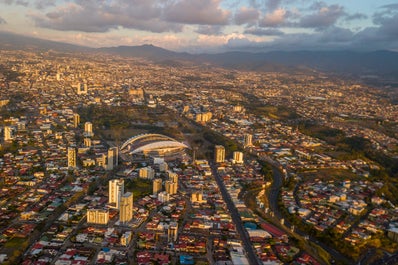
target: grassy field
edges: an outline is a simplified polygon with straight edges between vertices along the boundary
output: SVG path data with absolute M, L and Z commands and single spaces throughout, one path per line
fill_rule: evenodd
M 134 200 L 143 197 L 147 195 L 152 194 L 152 181 L 150 180 L 142 179 L 136 178 L 138 179 L 129 180 L 131 179 L 126 179 L 125 186 L 125 191 L 133 192 Z

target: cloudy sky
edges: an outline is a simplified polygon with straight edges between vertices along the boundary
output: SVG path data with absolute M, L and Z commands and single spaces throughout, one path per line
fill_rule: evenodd
M 100 0 L 0 0 L 0 30 L 31 36 L 93 47 L 106 47 L 110 46 L 151 44 L 172 50 L 192 52 L 242 50 L 262 51 L 277 50 L 307 50 L 344 49 L 367 50 L 389 49 L 398 51 L 398 0 L 325 0 L 321 1 L 309 0 Z

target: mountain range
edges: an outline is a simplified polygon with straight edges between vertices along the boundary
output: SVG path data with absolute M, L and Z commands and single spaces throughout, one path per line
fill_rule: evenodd
M 267 71 L 280 71 L 284 72 L 293 71 L 313 71 L 313 70 L 348 76 L 355 76 L 378 77 L 385 78 L 398 82 L 398 52 L 386 51 L 387 50 L 367 52 L 347 51 L 287 51 L 255 52 L 257 53 L 237 51 L 214 54 L 193 54 L 182 52 L 175 52 L 151 45 L 133 46 L 125 46 L 102 48 L 92 48 L 52 41 L 29 37 L 2 32 L 0 32 L 0 49 L 15 50 L 28 50 L 45 51 L 52 50 L 60 52 L 99 52 L 127 57 L 138 57 L 148 59 L 158 63 L 178 63 L 182 62 L 210 64 L 233 69 L 244 70 Z

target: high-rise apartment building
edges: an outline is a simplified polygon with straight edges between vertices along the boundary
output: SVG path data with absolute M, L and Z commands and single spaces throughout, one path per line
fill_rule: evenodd
M 67 156 L 68 168 L 76 168 L 77 165 L 76 160 L 76 148 L 72 147 L 68 147 L 67 152 Z
M 133 193 L 129 192 L 126 192 L 121 198 L 120 204 L 119 221 L 122 223 L 127 223 L 131 221 L 133 216 Z
M 117 167 L 118 161 L 118 148 L 116 147 L 112 147 L 108 149 L 107 166 L 107 170 L 113 170 L 116 165 Z
M 119 209 L 121 198 L 124 193 L 124 179 L 114 179 L 109 181 L 109 196 L 108 200 L 109 204 L 110 204 L 116 208 Z
M 214 156 L 215 156 L 214 158 L 216 163 L 223 163 L 225 160 L 225 150 L 224 146 L 220 145 L 216 145 L 215 148 Z
M 167 180 L 165 183 L 165 190 L 168 194 L 172 195 L 177 193 L 178 184 L 177 183 L 170 180 Z
M 158 178 L 156 179 L 154 179 L 153 182 L 153 195 L 155 195 L 159 193 L 161 190 L 162 192 L 162 179 Z

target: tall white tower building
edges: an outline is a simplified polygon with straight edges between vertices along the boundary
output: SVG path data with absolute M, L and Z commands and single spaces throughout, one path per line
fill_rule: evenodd
M 108 200 L 109 204 L 112 204 L 115 208 L 119 209 L 121 198 L 124 193 L 124 179 L 114 179 L 109 181 L 109 196 Z

